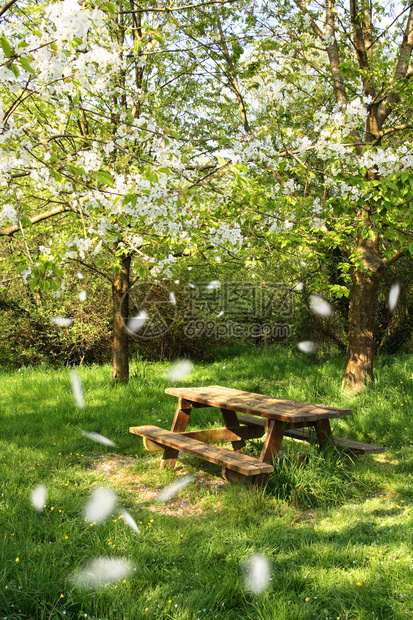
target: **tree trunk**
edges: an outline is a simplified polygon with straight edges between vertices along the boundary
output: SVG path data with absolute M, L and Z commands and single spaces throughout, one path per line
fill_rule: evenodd
M 116 275 L 112 284 L 113 314 L 112 377 L 113 381 L 127 383 L 129 379 L 129 340 L 128 333 L 125 328 L 124 317 L 128 317 L 128 300 L 127 296 L 122 300 L 130 285 L 130 272 L 131 256 L 122 257 L 122 264 L 120 272 Z
M 374 329 L 375 315 L 379 284 L 386 264 L 378 256 L 377 239 L 359 239 L 357 251 L 363 263 L 364 268 L 355 268 L 349 306 L 349 329 L 345 371 L 343 379 L 343 389 L 352 392 L 360 392 L 368 381 L 373 379 L 374 335 Z

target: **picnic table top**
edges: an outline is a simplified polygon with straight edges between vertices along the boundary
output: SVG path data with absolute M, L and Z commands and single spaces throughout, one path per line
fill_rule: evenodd
M 278 398 L 220 386 L 205 386 L 207 387 L 165 388 L 165 393 L 193 402 L 208 406 L 221 408 L 263 417 L 274 420 L 296 423 L 301 422 L 312 422 L 322 419 L 337 418 L 347 415 L 352 415 L 352 410 Z

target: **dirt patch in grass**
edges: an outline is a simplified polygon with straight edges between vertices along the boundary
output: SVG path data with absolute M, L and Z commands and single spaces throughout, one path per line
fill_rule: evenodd
M 198 516 L 206 511 L 202 497 L 194 498 L 192 492 L 187 496 L 181 491 L 178 496 L 163 504 L 159 504 L 154 501 L 163 486 L 154 488 L 153 483 L 152 458 L 148 464 L 148 472 L 136 472 L 136 458 L 118 454 L 113 454 L 100 457 L 92 462 L 92 468 L 99 474 L 104 476 L 110 486 L 138 495 L 140 502 L 147 505 L 147 509 L 153 513 L 174 516 Z M 210 490 L 217 494 L 227 483 L 223 480 L 215 478 L 208 473 L 201 470 L 196 473 L 194 482 L 197 487 Z M 189 473 L 181 463 L 178 478 Z

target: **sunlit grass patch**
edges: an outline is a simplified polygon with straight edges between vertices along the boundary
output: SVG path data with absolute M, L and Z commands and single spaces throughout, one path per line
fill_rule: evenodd
M 165 376 L 171 364 L 134 362 L 129 386 L 110 386 L 110 368 L 94 366 L 77 369 L 83 392 L 85 408 L 78 407 L 72 392 L 69 370 L 31 369 L 1 375 L 0 402 L 3 423 L 0 441 L 0 518 L 2 542 L 0 549 L 0 618 L 101 618 L 229 619 L 302 620 L 326 618 L 397 619 L 411 615 L 413 567 L 409 541 L 413 531 L 411 422 L 411 356 L 377 359 L 377 378 L 359 397 L 346 397 L 339 386 L 343 362 L 339 357 L 318 365 L 301 354 L 276 347 L 263 351 L 256 348 L 205 364 L 195 364 L 185 385 L 224 385 L 297 400 L 353 408 L 354 415 L 334 423 L 335 434 L 385 446 L 385 453 L 350 460 L 342 454 L 322 456 L 316 447 L 290 439 L 283 442 L 283 454 L 266 488 L 252 491 L 246 486 L 226 484 L 222 479 L 220 468 L 185 454 L 180 457 L 175 471 L 160 471 L 160 453 L 145 452 L 141 439 L 128 433 L 128 426 L 151 423 L 169 429 L 177 401 L 163 392 L 172 383 Z M 69 579 L 86 568 L 91 560 L 101 557 L 129 561 L 134 567 L 129 575 L 85 592 Z M 258 594 L 244 586 L 242 563 L 257 552 L 268 559 L 271 569 L 267 588 Z M 101 487 L 110 488 L 117 495 L 116 507 L 103 523 L 85 522 L 84 510 L 94 491 Z M 191 415 L 191 429 L 223 426 L 218 409 L 196 409 Z M 154 501 L 161 489 L 189 475 L 194 478 L 165 503 Z M 44 510 L 36 510 L 32 503 L 32 490 L 44 486 L 47 492 Z M 114 442 L 116 446 L 97 443 L 83 433 L 97 433 Z M 246 452 L 259 455 L 263 442 L 247 441 Z M 135 520 L 139 534 L 125 521 L 125 511 Z M 307 454 L 305 462 L 298 462 L 301 454 Z

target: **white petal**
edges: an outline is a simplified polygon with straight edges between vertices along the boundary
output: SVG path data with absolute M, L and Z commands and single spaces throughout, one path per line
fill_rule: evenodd
M 85 302 L 87 297 L 87 294 L 85 290 L 81 290 L 83 291 L 80 291 L 78 296 L 80 301 L 83 302 Z
M 270 564 L 267 558 L 261 554 L 256 553 L 243 563 L 244 577 L 244 584 L 245 588 L 255 594 L 261 594 L 267 589 L 270 583 L 270 577 L 271 573 Z
M 303 341 L 297 344 L 298 348 L 303 352 L 308 353 L 313 353 L 316 349 L 316 343 L 312 341 Z
M 191 482 L 195 477 L 191 475 L 187 475 L 182 477 L 178 480 L 170 484 L 157 494 L 154 501 L 159 503 L 163 503 L 169 500 L 173 497 L 183 488 Z
M 304 286 L 303 282 L 299 282 L 295 285 L 294 289 L 298 291 L 302 291 L 304 287 Z
M 221 287 L 221 282 L 217 280 L 213 280 L 215 281 L 211 281 L 206 287 L 207 290 L 215 290 Z
M 324 316 L 329 316 L 333 313 L 332 308 L 329 303 L 324 300 L 324 299 L 317 295 L 310 295 L 310 306 L 313 312 L 319 315 Z
M 96 589 L 109 583 L 123 579 L 130 575 L 133 570 L 133 565 L 130 561 L 123 559 L 102 557 L 90 560 L 85 566 L 72 576 L 71 580 L 73 584 L 79 588 Z
M 400 287 L 399 283 L 396 283 L 391 286 L 388 297 L 388 303 L 389 311 L 392 313 L 397 305 L 398 299 L 400 292 Z
M 80 379 L 75 371 L 71 371 L 71 377 L 72 391 L 77 404 L 80 408 L 83 408 L 85 404 L 84 401 Z
M 79 271 L 77 274 L 78 279 L 83 279 L 84 277 Z
M 124 517 L 124 521 L 137 533 L 139 533 L 139 529 L 134 519 L 133 518 L 126 510 L 122 509 L 122 513 Z
M 42 485 L 38 485 L 31 493 L 31 502 L 33 507 L 38 511 L 42 511 L 45 505 L 47 496 L 47 492 L 46 487 Z
M 176 381 L 181 380 L 188 376 L 193 368 L 194 364 L 189 359 L 185 359 L 178 362 L 172 366 L 169 370 L 167 374 L 167 379 L 172 381 Z
M 100 487 L 93 492 L 85 507 L 84 514 L 88 521 L 98 523 L 105 521 L 110 515 L 112 513 L 116 503 L 116 495 L 111 489 Z
M 113 441 L 98 433 L 92 432 L 88 432 L 82 431 L 82 434 L 89 439 L 97 443 L 113 447 L 116 447 L 116 445 Z
M 170 301 L 172 305 L 176 305 L 176 298 L 173 292 L 170 292 L 169 295 Z
M 50 319 L 52 323 L 58 326 L 62 326 L 67 327 L 72 326 L 74 322 L 72 319 L 64 317 L 56 316 L 55 316 Z
M 135 333 L 142 328 L 145 323 L 149 317 L 149 316 L 145 310 L 141 310 L 139 314 L 132 318 L 127 321 L 126 326 L 129 332 Z

